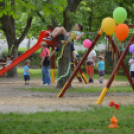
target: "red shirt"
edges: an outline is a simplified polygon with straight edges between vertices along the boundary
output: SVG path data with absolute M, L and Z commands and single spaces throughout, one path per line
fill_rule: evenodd
M 50 52 L 48 48 L 44 48 L 41 54 L 40 53 L 40 57 L 46 57 L 51 54 L 50 53 Z

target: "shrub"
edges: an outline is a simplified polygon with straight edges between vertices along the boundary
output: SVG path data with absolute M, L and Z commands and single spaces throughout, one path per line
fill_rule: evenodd
M 40 57 L 41 49 L 40 49 L 34 53 L 29 57 L 27 58 L 30 59 L 32 67 L 33 66 L 40 66 Z M 23 53 L 27 51 L 27 49 L 25 48 L 19 48 L 18 51 L 18 56 L 22 55 Z M 5 59 L 6 59 L 6 57 L 8 54 L 8 50 L 6 49 L 2 52 L 1 57 Z M 24 65 L 24 61 L 19 64 L 20 65 Z

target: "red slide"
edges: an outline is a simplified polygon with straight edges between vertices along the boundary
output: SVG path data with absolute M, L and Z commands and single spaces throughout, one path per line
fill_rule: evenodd
M 35 52 L 40 48 L 40 44 L 42 40 L 43 42 L 43 38 L 47 37 L 48 35 L 49 37 L 48 32 L 49 31 L 41 31 L 39 35 L 38 41 L 36 45 L 35 45 L 30 49 L 14 60 L 13 63 L 6 68 L 1 69 L 0 72 L 0 76 L 4 74 L 8 71 L 12 69 L 14 67 L 20 63 Z M 54 40 L 48 42 L 47 41 L 48 45 L 52 45 L 52 41 Z

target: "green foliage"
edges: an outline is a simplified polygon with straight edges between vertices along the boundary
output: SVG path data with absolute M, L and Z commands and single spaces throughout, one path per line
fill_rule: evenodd
M 32 66 L 36 66 L 37 67 L 38 66 L 39 68 L 40 64 L 40 57 L 41 49 L 40 49 L 34 53 L 29 57 L 27 58 L 30 59 L 31 63 Z M 19 48 L 18 51 L 18 56 L 22 55 L 23 53 L 27 51 L 27 49 L 25 48 Z M 8 54 L 8 53 L 7 49 L 6 49 L 2 52 L 1 57 L 6 59 L 6 57 Z M 24 61 L 19 64 L 20 65 L 24 65 L 24 62 L 26 61 Z M 35 61 L 35 59 L 36 59 L 36 60 Z
M 27 36 L 29 38 L 33 36 L 37 38 L 40 31 L 45 30 L 47 25 L 51 25 L 52 23 L 51 21 L 52 19 L 56 21 L 61 24 L 63 21 L 62 13 L 67 5 L 67 4 L 66 0 L 53 0 L 55 1 L 45 0 L 42 1 L 38 0 L 23 0 L 25 1 L 19 0 L 15 0 L 14 4 L 12 1 L 6 0 L 0 0 L 6 5 L 0 8 L 0 16 L 1 18 L 4 14 L 7 15 L 12 16 L 15 21 L 16 32 L 16 36 L 19 38 L 23 31 L 26 26 L 27 18 L 29 18 L 29 16 L 32 16 L 33 18 L 33 20 L 31 28 Z M 40 13 L 40 14 L 45 21 L 46 22 L 42 22 L 42 21 L 38 15 L 37 12 Z

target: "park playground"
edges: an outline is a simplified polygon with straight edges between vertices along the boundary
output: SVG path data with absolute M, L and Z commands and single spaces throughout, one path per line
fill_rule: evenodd
M 125 57 L 134 53 L 134 30 L 133 32 L 134 25 L 130 23 L 125 24 L 127 17 L 127 11 L 124 7 L 117 7 L 112 10 L 113 15 L 109 16 L 105 15 L 98 27 L 99 31 L 85 32 L 88 48 L 81 58 L 79 62 L 72 63 L 75 65 L 69 77 L 64 83 L 63 87 L 56 88 L 58 82 L 63 81 L 69 74 L 71 67 L 70 61 L 64 72 L 61 77 L 58 72 L 63 70 L 58 70 L 61 66 L 60 62 L 62 61 L 65 55 L 66 47 L 72 40 L 76 39 L 76 32 L 73 34 L 69 34 L 69 41 L 62 44 L 62 50 L 57 61 L 58 67 L 56 68 L 54 64 L 55 62 L 55 57 L 52 58 L 51 63 L 50 76 L 51 74 L 51 85 L 47 85 L 41 84 L 42 80 L 41 69 L 36 68 L 34 69 L 30 68 L 31 73 L 30 85 L 26 86 L 24 83 L 23 73 L 23 67 L 19 66 L 17 69 L 18 77 L 5 77 L 9 71 L 22 62 L 38 50 L 41 46 L 41 42 L 44 41 L 43 38 L 47 38 L 53 31 L 48 29 L 40 32 L 38 30 L 38 41 L 34 46 L 13 60 L 12 64 L 6 67 L 3 67 L 0 71 L 0 94 L 0 134 L 77 134 L 133 134 L 134 130 L 133 128 L 134 124 L 133 118 L 134 102 L 134 96 L 133 92 L 134 88 L 134 83 L 132 77 L 130 77 L 129 69 L 125 63 Z M 82 69 L 82 67 L 88 55 L 94 47 L 101 37 L 106 37 L 111 47 L 112 52 L 116 55 L 117 61 L 110 73 L 105 75 L 103 84 L 98 83 L 99 77 L 97 71 L 94 75 L 94 83 L 89 83 L 86 71 Z M 59 43 L 59 39 L 54 38 L 50 41 L 45 42 L 54 50 L 54 44 Z M 122 53 L 116 43 L 115 38 L 120 45 L 123 41 L 128 40 Z M 11 44 L 9 52 L 15 49 L 15 45 Z M 122 66 L 123 74 L 118 73 L 118 72 Z M 91 42 L 90 34 L 95 34 Z M 35 10 L 31 5 L 31 11 Z M 41 16 L 38 11 L 36 15 Z M 27 2 L 29 8 L 29 2 Z M 31 2 L 32 5 L 35 2 Z M 13 13 L 11 15 L 15 17 Z M 6 63 L 2 63 L 3 66 Z

